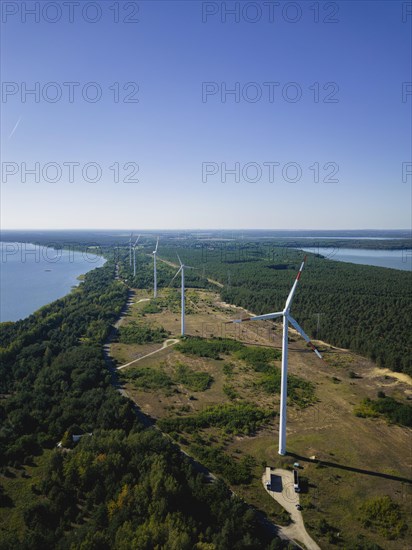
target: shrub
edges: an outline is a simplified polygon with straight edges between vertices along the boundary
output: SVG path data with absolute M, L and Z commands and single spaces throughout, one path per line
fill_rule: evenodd
M 360 520 L 363 526 L 368 529 L 377 532 L 388 539 L 396 539 L 403 535 L 407 529 L 407 526 L 403 519 L 399 505 L 393 501 L 390 497 L 386 496 L 379 496 L 368 499 L 360 506 Z
M 122 375 L 126 378 L 132 380 L 134 386 L 139 389 L 151 390 L 152 389 L 168 389 L 173 385 L 173 381 L 163 370 L 159 369 L 145 367 L 137 368 L 135 367 Z
M 242 403 L 243 404 L 225 404 L 208 407 L 195 415 L 188 416 L 180 418 L 171 418 L 159 420 L 158 424 L 161 429 L 167 432 L 171 431 L 190 430 L 213 427 L 224 429 L 227 433 L 251 435 L 260 427 L 266 423 L 275 414 L 271 411 L 267 411 L 259 408 L 254 405 Z
M 315 388 L 313 384 L 294 375 L 288 374 L 288 396 L 289 400 L 300 407 L 305 407 L 315 402 Z M 281 370 L 275 366 L 271 366 L 268 370 L 256 384 L 256 386 L 264 390 L 267 394 L 280 393 L 281 385 Z
M 119 340 L 121 343 L 132 344 L 141 344 L 153 342 L 154 343 L 162 342 L 168 335 L 167 331 L 162 326 L 156 327 L 146 324 L 138 323 L 134 321 L 129 324 L 119 328 Z
M 238 358 L 243 360 L 257 372 L 267 372 L 272 366 L 275 360 L 279 360 L 281 357 L 281 352 L 272 348 L 268 348 L 252 346 L 248 346 L 250 347 L 245 347 L 237 352 L 236 355 Z
M 361 404 L 354 409 L 354 415 L 361 417 L 377 417 L 381 415 L 393 423 L 410 427 L 412 426 L 412 407 L 408 404 L 399 402 L 390 397 L 381 397 L 377 400 L 372 400 L 368 398 L 364 399 Z
M 188 337 L 187 339 L 177 344 L 174 348 L 183 353 L 203 357 L 207 357 L 220 360 L 221 354 L 227 354 L 231 352 L 236 351 L 242 348 L 243 344 L 235 340 L 220 338 L 206 339 L 199 337 Z
M 232 400 L 233 400 L 240 396 L 232 386 L 228 384 L 224 384 L 223 387 L 223 391 L 227 397 Z
M 224 363 L 223 366 L 223 372 L 227 377 L 231 377 L 233 373 L 234 367 L 235 366 L 231 363 Z
M 193 391 L 198 391 L 202 392 L 208 389 L 213 381 L 213 377 L 209 374 L 205 372 L 196 372 L 191 370 L 186 366 L 180 363 L 175 367 L 176 373 L 175 378 L 175 382 L 182 384 L 187 388 Z
M 252 477 L 252 470 L 255 464 L 255 460 L 250 456 L 243 456 L 240 460 L 236 460 L 227 454 L 220 448 L 212 447 L 201 445 L 191 445 L 190 450 L 208 469 L 215 473 L 223 475 L 226 480 L 235 485 L 242 484 L 250 484 Z

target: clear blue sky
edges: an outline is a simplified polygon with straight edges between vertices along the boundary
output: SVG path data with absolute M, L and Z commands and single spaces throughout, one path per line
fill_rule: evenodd
M 299 13 L 287 1 L 274 3 L 272 21 L 268 6 L 261 2 L 249 2 L 248 12 L 243 9 L 247 2 L 225 2 L 228 8 L 239 8 L 239 21 L 227 13 L 225 23 L 222 2 L 179 1 L 119 2 L 119 23 L 113 21 L 112 1 L 92 2 L 88 13 L 73 5 L 73 23 L 67 6 L 62 5 L 61 19 L 53 5 L 36 22 L 33 15 L 23 13 L 22 3 L 3 2 L 2 40 L 2 228 L 284 228 L 284 229 L 407 228 L 411 226 L 411 175 L 402 182 L 402 163 L 411 162 L 411 93 L 402 99 L 402 83 L 411 81 L 411 14 L 401 19 L 404 2 L 336 2 L 337 14 L 319 1 L 319 22 L 315 22 L 312 0 L 294 3 L 302 11 Z M 82 88 L 88 82 L 98 82 L 103 97 L 93 104 L 82 99 Z M 121 89 L 126 82 L 137 82 L 139 103 L 123 103 L 124 95 L 134 92 L 131 85 L 126 91 Z M 240 83 L 240 102 L 228 94 L 224 103 L 220 93 Z M 83 178 L 82 168 L 93 161 L 101 170 L 101 180 L 92 182 L 95 172 L 91 166 Z M 21 176 L 26 162 L 29 169 L 39 162 L 40 182 L 33 175 Z M 224 182 L 222 163 L 232 170 L 239 163 L 240 181 L 228 174 Z M 214 82 L 215 94 L 202 98 L 202 82 Z M 60 181 L 51 181 L 55 175 L 53 165 L 42 174 L 47 163 L 57 163 L 63 172 Z M 24 95 L 37 81 L 41 92 L 37 103 L 33 95 Z M 138 181 L 122 181 L 138 164 Z M 62 163 L 76 162 L 74 182 L 69 181 L 69 168 Z M 80 82 L 69 102 L 69 87 L 63 82 Z M 114 102 L 114 82 L 120 83 L 120 102 Z M 337 166 L 336 182 L 322 181 Z M 114 182 L 114 163 L 119 163 L 121 181 Z M 274 167 L 274 181 L 269 181 L 268 163 L 280 163 Z M 291 162 L 301 167 L 301 180 L 291 182 L 297 173 Z M 90 22 L 97 15 L 93 4 L 99 4 L 101 21 Z M 319 83 L 319 102 L 314 101 L 314 83 Z M 314 181 L 315 163 L 319 163 L 319 183 Z M 53 104 L 50 100 L 59 89 L 63 96 Z M 259 101 L 251 102 L 256 90 L 263 94 Z M 261 181 L 252 181 L 257 170 L 262 170 Z M 138 18 L 137 23 L 122 22 L 125 17 Z M 297 89 L 302 95 L 299 101 L 292 102 Z M 327 94 L 338 102 L 324 103 Z M 27 7 L 35 7 L 35 2 L 26 2 Z M 47 2 L 36 2 L 43 9 Z

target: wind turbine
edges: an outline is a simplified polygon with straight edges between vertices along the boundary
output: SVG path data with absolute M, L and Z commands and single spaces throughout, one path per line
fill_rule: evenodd
M 159 238 L 157 238 L 156 246 L 154 252 L 153 250 L 154 268 L 154 298 L 158 297 L 157 296 L 157 270 L 156 261 L 158 246 L 159 242 Z
M 131 268 L 132 262 L 132 244 L 133 232 L 132 232 L 129 239 L 129 265 Z
M 180 266 L 178 270 L 170 282 L 170 283 L 177 277 L 180 272 L 181 274 L 181 335 L 184 336 L 185 334 L 185 286 L 184 271 L 186 268 L 191 269 L 196 269 L 196 268 L 189 266 L 184 265 L 180 258 L 178 254 L 177 256 L 179 260 Z
M 140 238 L 140 235 L 139 235 L 136 240 L 133 246 L 133 270 L 134 278 L 136 275 L 136 247 L 138 242 Z
M 309 345 L 318 357 L 322 359 L 322 357 L 309 338 L 297 322 L 290 314 L 290 310 L 293 298 L 306 261 L 306 256 L 305 256 L 288 297 L 283 311 L 256 316 L 238 320 L 229 321 L 235 323 L 240 323 L 246 321 L 252 321 L 265 320 L 283 317 L 282 361 L 281 374 L 280 418 L 279 433 L 279 448 L 278 452 L 281 456 L 286 454 L 286 430 L 287 408 L 287 382 L 288 360 L 288 327 L 290 323 Z

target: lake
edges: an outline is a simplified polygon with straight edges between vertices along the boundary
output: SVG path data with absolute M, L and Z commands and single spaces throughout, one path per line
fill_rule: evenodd
M 412 271 L 412 251 L 407 249 L 403 250 L 384 250 L 362 249 L 326 247 L 301 248 L 301 250 L 312 253 L 319 254 L 329 259 L 339 261 L 372 266 L 383 267 L 408 271 Z
M 79 284 L 78 276 L 103 265 L 105 261 L 102 257 L 95 254 L 70 250 L 60 250 L 32 244 L 24 243 L 0 242 L 1 259 L 0 264 L 0 321 L 15 321 L 26 317 L 41 307 L 67 294 L 75 286 Z

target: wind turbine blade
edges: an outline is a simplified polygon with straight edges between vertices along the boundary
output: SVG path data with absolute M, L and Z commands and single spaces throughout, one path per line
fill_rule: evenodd
M 305 256 L 298 273 L 297 275 L 294 283 L 287 299 L 285 307 L 285 311 L 289 311 L 294 295 L 295 292 L 300 278 L 306 261 L 306 256 Z
M 226 322 L 227 324 L 232 323 L 239 323 L 248 321 L 267 320 L 273 319 L 276 318 L 281 317 L 283 316 L 283 312 L 275 312 L 277 313 L 273 313 L 257 316 L 249 317 L 241 319 L 234 320 Z
M 295 319 L 288 315 L 287 318 L 291 324 L 310 346 L 311 348 L 320 359 L 322 359 L 322 355 L 320 353 L 313 344 L 310 339 L 304 331 L 300 326 Z
M 139 235 L 136 240 L 134 244 L 134 246 L 135 248 L 140 238 L 140 235 Z
M 178 254 L 177 255 L 180 265 L 181 267 L 183 265 L 181 260 Z
M 157 238 L 156 246 L 155 251 L 157 253 L 159 241 L 159 238 Z
M 170 285 L 173 281 L 179 274 L 182 270 L 182 267 L 184 266 L 181 266 L 174 276 L 169 283 L 168 287 L 169 285 L 170 287 Z

